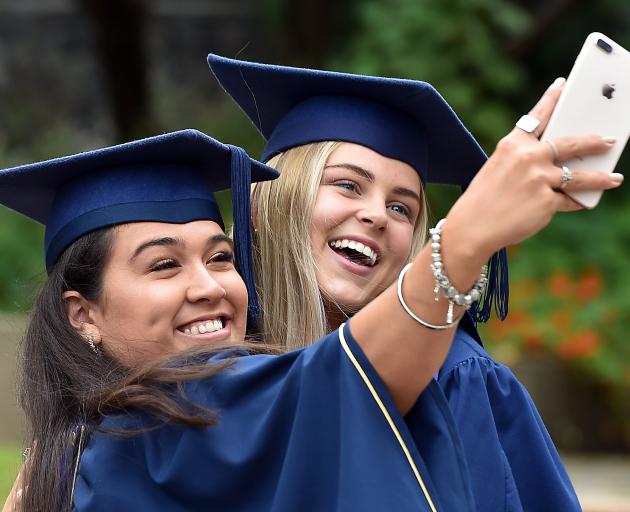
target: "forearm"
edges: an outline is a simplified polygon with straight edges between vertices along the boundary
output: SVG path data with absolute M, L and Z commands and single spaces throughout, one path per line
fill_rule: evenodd
M 432 330 L 412 319 L 402 308 L 397 296 L 397 289 L 396 282 L 355 316 L 351 323 L 351 329 L 357 341 L 387 386 L 400 411 L 404 414 L 411 408 L 420 394 L 441 366 L 450 348 L 457 325 L 445 330 Z M 436 302 L 434 275 L 431 270 L 431 249 L 427 245 L 418 256 L 405 276 L 402 291 L 405 301 L 411 310 L 428 323 L 438 325 L 446 324 L 448 302 L 440 291 Z M 457 229 L 455 223 L 448 227 L 448 221 L 443 230 L 444 263 L 453 284 L 459 290 L 469 290 L 479 275 L 480 269 L 487 258 L 484 252 L 471 250 L 461 237 L 452 235 Z M 459 318 L 464 312 L 464 307 L 454 306 L 454 317 Z

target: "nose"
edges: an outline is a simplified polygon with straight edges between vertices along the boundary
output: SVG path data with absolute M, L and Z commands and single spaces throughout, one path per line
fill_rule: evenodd
M 219 301 L 226 296 L 226 291 L 219 281 L 215 279 L 205 265 L 201 264 L 191 271 L 188 277 L 187 292 L 187 300 L 193 303 L 203 301 L 214 303 Z
M 367 225 L 375 229 L 382 230 L 386 229 L 388 222 L 388 217 L 385 202 L 373 200 L 372 202 L 365 204 L 363 208 L 357 212 L 359 220 L 362 224 Z

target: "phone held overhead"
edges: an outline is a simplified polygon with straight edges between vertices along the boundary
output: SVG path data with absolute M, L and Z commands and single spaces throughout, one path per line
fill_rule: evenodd
M 630 134 L 630 52 L 605 35 L 595 32 L 588 36 L 575 62 L 558 103 L 540 140 L 549 141 L 565 136 L 589 134 L 593 133 L 617 139 L 615 145 L 605 153 L 558 162 L 564 168 L 612 173 L 615 168 Z M 603 193 L 599 191 L 566 191 L 574 200 L 586 208 L 594 208 L 598 203 Z

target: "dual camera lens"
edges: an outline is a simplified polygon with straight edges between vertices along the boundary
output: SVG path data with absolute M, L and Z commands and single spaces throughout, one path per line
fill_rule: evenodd
M 608 43 L 602 39 L 598 39 L 596 45 L 600 48 L 607 53 L 612 53 L 612 46 Z

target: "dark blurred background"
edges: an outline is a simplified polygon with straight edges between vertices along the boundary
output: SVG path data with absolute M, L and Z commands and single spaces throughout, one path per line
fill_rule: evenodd
M 251 60 L 426 80 L 438 88 L 488 152 L 557 76 L 566 76 L 587 33 L 599 30 L 630 49 L 630 2 L 624 0 L 579 1 L 575 0 L 299 0 L 0 0 L 0 167 L 7 167 L 184 128 L 197 128 L 224 141 L 244 146 L 255 157 L 263 147 L 256 132 L 213 80 L 205 60 L 208 52 Z M 483 331 L 491 353 L 513 367 L 529 387 L 558 445 L 568 451 L 630 453 L 630 197 L 626 187 L 607 193 L 597 210 L 559 216 L 536 238 L 510 250 L 512 292 L 510 317 L 504 322 L 492 321 Z M 3 415 L 0 442 L 19 440 L 19 420 L 14 412 L 14 350 L 34 293 L 43 278 L 42 228 L 0 207 L 0 321 L 9 326 L 1 332 L 0 344 Z M 446 210 L 458 191 L 435 187 L 430 191 L 432 211 L 436 217 Z M 627 150 L 617 170 L 623 173 L 630 160 Z

